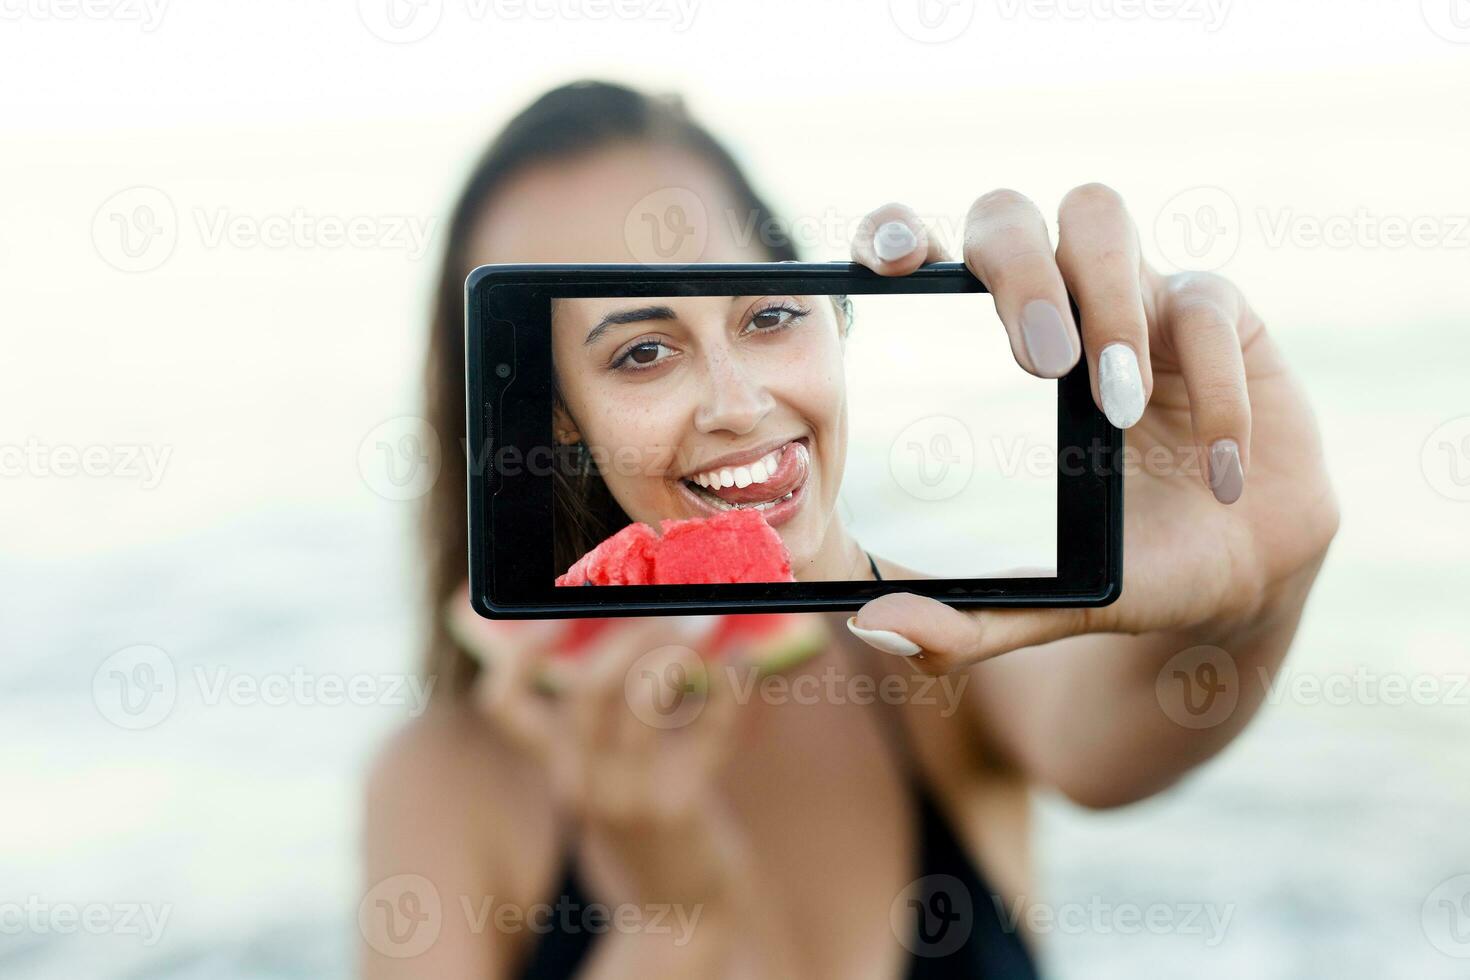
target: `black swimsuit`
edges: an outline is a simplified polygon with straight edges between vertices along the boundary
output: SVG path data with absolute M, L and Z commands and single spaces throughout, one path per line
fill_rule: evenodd
M 892 923 L 906 926 L 901 941 L 910 954 L 905 971 L 906 980 L 948 980 L 952 978 L 984 978 L 988 980 L 1037 980 L 1033 959 L 1014 927 L 1001 916 L 1008 903 L 991 888 L 954 833 L 919 774 L 903 723 L 892 706 L 882 701 L 880 711 L 903 758 L 903 769 L 917 803 L 919 827 L 919 872 Z M 567 928 L 566 916 L 559 914 L 549 917 L 550 928 L 534 949 L 521 976 L 527 980 L 561 980 L 574 977 L 586 962 L 598 934 L 590 928 Z M 593 905 L 573 861 L 568 863 L 557 897 L 550 904 L 578 915 Z M 870 553 L 868 562 L 876 580 L 883 580 Z

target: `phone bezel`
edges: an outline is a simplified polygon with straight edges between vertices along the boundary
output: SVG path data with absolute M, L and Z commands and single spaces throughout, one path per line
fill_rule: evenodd
M 534 472 L 529 453 L 552 446 L 552 397 L 549 317 L 552 298 L 639 296 L 984 293 L 986 287 L 961 263 L 935 263 L 902 277 L 882 277 L 855 263 L 771 263 L 672 265 L 610 264 L 519 264 L 479 266 L 465 280 L 466 435 L 470 597 L 475 611 L 489 618 L 541 618 L 780 611 L 851 611 L 880 595 L 895 591 L 925 594 L 957 607 L 1012 606 L 1100 606 L 1116 600 L 1122 587 L 1122 435 L 1093 404 L 1085 356 L 1057 385 L 1057 576 L 1050 578 L 941 579 L 566 588 L 553 585 L 551 475 Z M 494 364 L 510 364 L 508 377 L 497 376 Z M 503 461 L 519 458 L 527 465 L 511 466 Z

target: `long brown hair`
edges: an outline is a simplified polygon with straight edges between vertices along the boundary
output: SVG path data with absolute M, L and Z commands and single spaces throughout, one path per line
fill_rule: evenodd
M 677 96 L 648 96 L 621 85 L 583 80 L 547 91 L 514 117 L 493 140 L 474 167 L 452 211 L 443 263 L 436 287 L 426 365 L 427 419 L 440 435 L 444 461 L 441 476 L 424 499 L 422 539 L 428 571 L 425 582 L 429 637 L 426 668 L 440 694 L 456 695 L 465 691 L 479 670 L 476 662 L 456 646 L 443 621 L 443 606 L 465 580 L 467 569 L 467 505 L 463 475 L 466 465 L 464 403 L 464 280 L 472 265 L 468 242 L 488 201 L 512 177 L 537 164 L 583 155 L 622 142 L 642 142 L 685 149 L 706 162 L 727 182 L 734 204 L 762 230 L 761 240 L 771 261 L 798 259 L 795 246 L 724 146 L 690 116 Z M 554 522 L 558 558 L 576 557 L 628 521 L 595 471 L 583 477 L 555 465 Z

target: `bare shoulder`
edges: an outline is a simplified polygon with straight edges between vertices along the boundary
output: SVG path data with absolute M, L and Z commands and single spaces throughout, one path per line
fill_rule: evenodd
M 464 886 L 492 883 L 504 893 L 526 893 L 533 900 L 554 872 L 559 857 L 555 813 L 540 765 L 515 748 L 469 705 L 437 701 L 430 709 L 395 732 L 380 749 L 368 771 L 365 790 L 364 841 L 368 866 L 389 874 L 409 872 L 451 874 Z

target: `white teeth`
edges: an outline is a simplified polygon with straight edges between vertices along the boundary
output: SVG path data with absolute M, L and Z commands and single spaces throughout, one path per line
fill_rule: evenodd
M 749 466 L 719 469 L 697 474 L 691 480 L 706 489 L 718 489 L 724 487 L 746 487 L 752 484 L 761 484 L 767 482 L 775 473 L 779 466 L 782 452 L 779 448 Z M 806 448 L 798 442 L 797 448 L 805 454 Z

